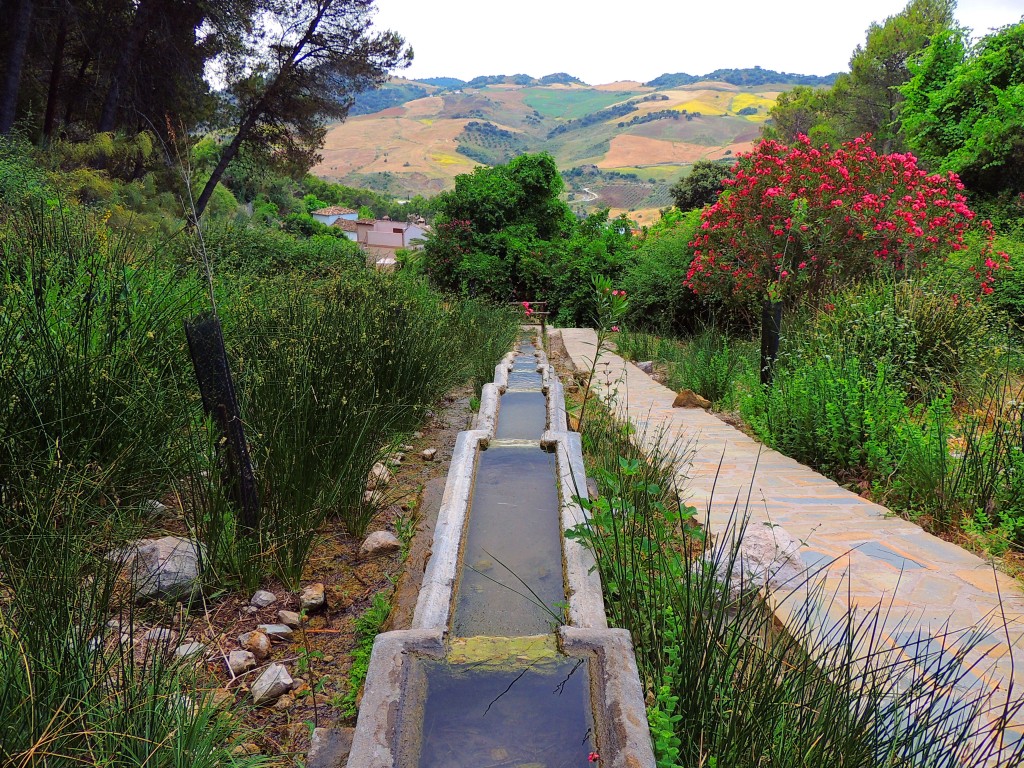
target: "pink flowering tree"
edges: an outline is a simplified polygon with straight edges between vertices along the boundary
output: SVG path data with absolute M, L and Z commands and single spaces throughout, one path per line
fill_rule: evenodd
M 955 174 L 939 175 L 923 171 L 912 154 L 877 154 L 862 137 L 835 149 L 815 147 L 802 135 L 793 147 L 767 139 L 738 159 L 718 201 L 704 211 L 685 285 L 696 293 L 744 303 L 762 302 L 762 383 L 769 384 L 777 352 L 783 304 L 808 298 L 840 282 L 887 270 L 904 275 L 927 268 L 928 264 L 966 248 L 964 236 L 971 227 L 981 228 L 983 244 L 979 258 L 969 267 L 982 293 L 991 293 L 994 273 L 1008 262 L 1007 254 L 994 252 L 991 222 L 977 222 L 962 192 L 963 186 Z

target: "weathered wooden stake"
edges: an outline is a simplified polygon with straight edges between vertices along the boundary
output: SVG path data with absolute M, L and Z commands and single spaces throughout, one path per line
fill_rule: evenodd
M 761 328 L 761 342 L 760 379 L 762 386 L 771 386 L 780 343 L 782 312 L 782 302 L 772 302 L 766 298 L 762 305 Z
M 250 535 L 258 529 L 260 500 L 254 472 L 245 437 L 226 352 L 221 326 L 218 318 L 210 313 L 205 313 L 185 322 L 185 331 L 205 413 L 216 421 L 221 433 L 218 448 L 223 483 L 239 511 L 239 525 L 243 534 Z

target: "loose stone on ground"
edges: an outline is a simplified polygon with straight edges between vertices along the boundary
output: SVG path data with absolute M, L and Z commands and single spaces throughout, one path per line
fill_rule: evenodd
M 287 669 L 282 664 L 274 663 L 269 666 L 255 681 L 252 685 L 251 690 L 254 704 L 259 705 L 269 704 L 274 702 L 291 688 L 294 682 Z
M 374 557 L 392 553 L 401 549 L 401 542 L 395 535 L 388 531 L 375 531 L 368 535 L 360 547 L 360 553 L 366 557 Z
M 249 651 L 259 660 L 263 660 L 269 657 L 271 653 L 271 643 L 269 637 L 261 631 L 250 631 L 239 636 L 238 641 L 242 649 Z

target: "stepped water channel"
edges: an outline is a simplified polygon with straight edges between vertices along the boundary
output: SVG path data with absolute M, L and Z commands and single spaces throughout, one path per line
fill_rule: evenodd
M 654 762 L 641 688 L 628 632 L 607 627 L 600 584 L 589 552 L 562 532 L 585 519 L 573 496 L 586 494 L 579 435 L 567 431 L 562 388 L 533 337 L 528 334 L 496 368 L 495 381 L 485 386 L 474 428 L 459 434 L 412 627 L 377 636 L 348 765 L 353 768 L 578 768 L 593 765 L 653 768 Z

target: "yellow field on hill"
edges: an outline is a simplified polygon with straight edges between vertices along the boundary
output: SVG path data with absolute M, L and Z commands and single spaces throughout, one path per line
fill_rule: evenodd
M 631 135 L 619 135 L 612 139 L 609 151 L 602 160 L 597 163 L 600 168 L 609 169 L 627 166 L 638 166 L 668 164 L 689 164 L 704 159 L 718 159 L 727 156 L 725 152 L 731 150 L 732 154 L 748 151 L 753 148 L 753 142 L 734 143 L 727 146 L 710 147 L 686 142 L 674 142 Z
M 732 112 L 737 113 L 742 109 L 752 107 L 758 110 L 757 115 L 744 115 L 749 119 L 756 122 L 762 122 L 768 119 L 768 112 L 774 106 L 776 99 L 767 97 L 759 94 L 745 93 L 739 93 L 734 96 L 729 108 Z
M 338 178 L 354 172 L 406 174 L 421 173 L 431 177 L 453 178 L 455 174 L 471 172 L 477 164 L 456 152 L 457 144 L 454 139 L 462 130 L 467 120 L 444 120 L 432 122 L 427 119 L 417 120 L 404 117 L 380 120 L 379 114 L 371 116 L 361 116 L 332 127 L 328 132 L 322 154 L 324 160 L 313 169 L 315 175 Z
M 411 118 L 434 117 L 443 109 L 444 102 L 442 98 L 438 96 L 430 96 L 405 103 L 406 115 Z

